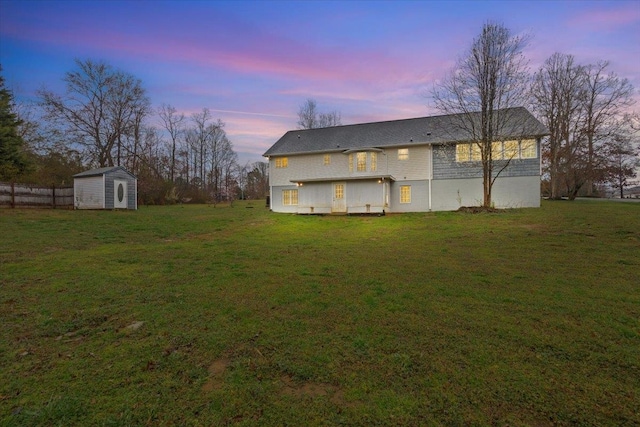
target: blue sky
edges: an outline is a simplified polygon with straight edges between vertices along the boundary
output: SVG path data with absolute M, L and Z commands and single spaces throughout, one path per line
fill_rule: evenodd
M 640 102 L 640 1 L 371 1 L 191 1 L 0 1 L 0 62 L 7 85 L 21 103 L 35 99 L 35 90 L 44 87 L 62 93 L 62 76 L 74 67 L 74 58 L 102 60 L 141 79 L 154 106 L 166 103 L 189 115 L 206 107 L 226 124 L 226 131 L 242 161 L 259 161 L 262 153 L 286 131 L 296 127 L 298 107 L 309 97 L 317 100 L 320 111 L 341 111 L 343 124 L 423 116 L 435 113 L 428 95 L 430 88 L 455 64 L 487 21 L 500 22 L 517 34 L 529 33 L 531 39 L 525 54 L 533 71 L 554 52 L 573 54 L 581 64 L 609 59 L 611 70 L 631 81 Z

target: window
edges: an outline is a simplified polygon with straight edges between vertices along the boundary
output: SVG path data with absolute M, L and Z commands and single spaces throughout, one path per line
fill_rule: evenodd
M 365 152 L 360 152 L 356 153 L 356 163 L 357 161 L 356 170 L 359 172 L 366 171 L 366 167 L 367 153 Z
M 298 205 L 298 191 L 299 190 L 296 189 L 292 190 L 283 190 L 282 194 L 283 196 L 283 205 L 285 206 L 289 206 Z
M 470 144 L 463 144 L 461 143 L 456 145 L 456 161 L 459 162 L 465 162 L 470 160 Z
M 335 184 L 334 189 L 334 197 L 336 200 L 340 200 L 344 198 L 344 184 Z
M 512 140 L 510 141 L 505 141 L 504 144 L 504 158 L 508 160 L 510 159 L 514 159 L 518 158 L 518 141 Z
M 279 157 L 275 159 L 275 164 L 276 168 L 286 168 L 288 165 L 288 158 L 286 157 Z
M 411 203 L 411 186 L 407 185 L 402 185 L 404 186 L 400 186 L 400 203 L 404 204 L 409 203 Z
M 349 172 L 353 174 L 354 169 L 358 172 L 367 172 L 367 164 L 371 172 L 375 172 L 377 169 L 377 153 L 371 152 L 361 151 L 363 152 L 350 153 L 348 163 L 349 161 Z
M 331 155 L 329 154 L 325 154 L 323 160 L 323 164 L 326 166 L 331 164 Z
M 491 147 L 492 151 L 492 160 L 499 160 L 524 159 L 537 158 L 537 145 L 535 140 L 524 140 L 522 141 L 512 140 L 501 142 L 493 142 Z M 481 161 L 481 150 L 479 144 L 473 143 L 461 143 L 456 145 L 456 162 L 477 161 Z
M 521 159 L 536 158 L 537 156 L 537 152 L 536 141 L 534 140 L 525 140 L 521 141 Z
M 408 160 L 409 158 L 409 149 L 407 148 L 400 148 L 402 149 L 398 149 L 398 160 Z
M 482 159 L 481 146 L 477 143 L 472 143 L 471 146 L 471 160 L 474 161 L 481 161 Z
M 495 160 L 501 160 L 503 159 L 502 142 L 494 142 L 493 141 L 491 151 L 492 149 L 492 159 Z

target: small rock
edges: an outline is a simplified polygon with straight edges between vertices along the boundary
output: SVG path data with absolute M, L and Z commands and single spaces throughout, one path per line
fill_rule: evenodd
M 125 329 L 132 330 L 136 330 L 143 326 L 144 322 L 142 321 L 137 321 L 127 326 Z

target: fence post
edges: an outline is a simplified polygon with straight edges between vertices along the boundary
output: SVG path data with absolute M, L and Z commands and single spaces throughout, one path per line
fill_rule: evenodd
M 52 208 L 55 209 L 56 207 L 56 202 L 55 197 L 56 199 L 55 190 L 55 184 L 53 184 L 52 187 Z
M 15 183 L 13 182 L 11 182 L 11 207 L 14 208 L 15 208 Z

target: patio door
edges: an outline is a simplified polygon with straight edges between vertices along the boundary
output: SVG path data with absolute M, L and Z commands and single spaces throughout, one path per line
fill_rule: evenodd
M 337 182 L 333 184 L 332 213 L 347 213 L 346 200 L 346 182 Z

